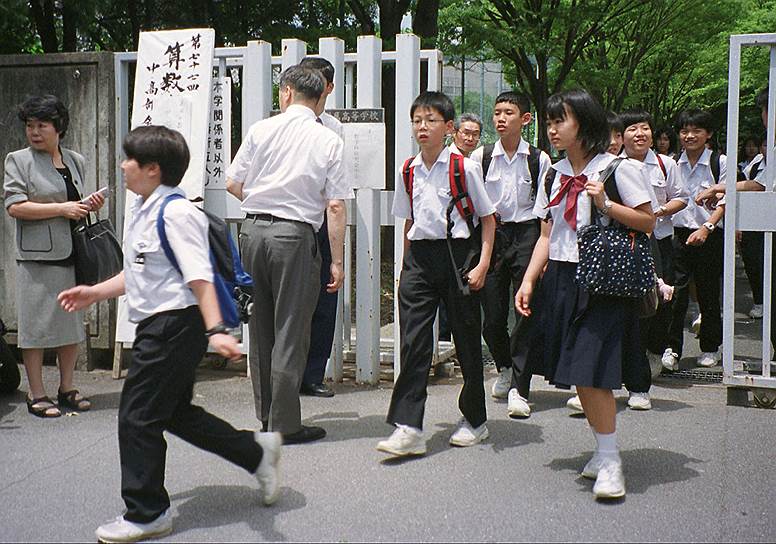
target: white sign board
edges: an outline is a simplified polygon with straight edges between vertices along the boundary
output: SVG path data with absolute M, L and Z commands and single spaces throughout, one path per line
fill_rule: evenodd
M 204 190 L 204 208 L 224 219 L 244 219 L 244 214 L 240 209 L 240 201 L 235 197 L 226 191 L 226 171 L 230 165 L 231 148 L 231 79 L 227 77 L 220 77 L 213 80 L 207 144 L 206 167 L 206 176 Z
M 326 111 L 338 119 L 343 125 L 344 154 L 343 158 L 346 178 L 352 185 L 354 189 L 385 189 L 385 137 L 384 110 L 377 108 L 372 109 L 335 109 Z
M 140 32 L 134 88 L 131 128 L 146 125 L 163 125 L 182 133 L 188 145 L 191 159 L 180 186 L 190 199 L 203 196 L 212 74 L 214 51 L 214 29 L 187 29 L 166 31 Z M 125 296 L 118 299 L 116 342 L 133 342 L 135 326 L 128 321 Z M 130 218 L 130 210 L 136 196 L 128 190 L 125 196 L 124 234 Z

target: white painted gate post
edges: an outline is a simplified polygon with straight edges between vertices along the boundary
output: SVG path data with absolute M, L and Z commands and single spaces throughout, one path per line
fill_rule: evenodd
M 307 43 L 298 39 L 283 39 L 281 43 L 282 45 L 281 68 L 282 72 L 289 67 L 298 64 L 306 55 Z
M 417 153 L 417 147 L 412 132 L 411 124 L 409 120 L 409 111 L 413 101 L 420 91 L 420 40 L 418 36 L 411 34 L 397 34 L 396 39 L 395 104 L 395 162 L 391 172 L 398 172 L 398 166 L 407 158 Z M 404 220 L 395 221 L 394 244 L 394 382 L 398 377 L 401 368 L 398 302 L 398 288 L 403 256 L 404 232 Z M 400 183 L 395 187 L 395 191 L 405 190 Z
M 356 191 L 357 250 L 356 265 L 356 382 L 378 385 L 380 376 L 380 215 L 380 190 L 363 188 Z M 359 36 L 357 46 L 357 92 L 356 103 L 358 108 L 379 108 L 381 103 L 382 41 L 374 36 Z

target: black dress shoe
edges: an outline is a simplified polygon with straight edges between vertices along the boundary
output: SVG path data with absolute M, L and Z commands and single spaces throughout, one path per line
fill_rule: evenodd
M 303 426 L 300 430 L 294 433 L 282 434 L 284 444 L 286 445 L 310 442 L 324 438 L 326 436 L 326 432 L 323 428 L 315 426 Z
M 316 384 L 302 384 L 300 391 L 303 394 L 309 396 L 322 397 L 326 398 L 335 396 L 335 393 L 329 387 L 322 383 L 318 383 Z

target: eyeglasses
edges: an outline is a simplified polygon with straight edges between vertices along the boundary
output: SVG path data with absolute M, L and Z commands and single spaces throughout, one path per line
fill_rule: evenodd
M 413 119 L 412 122 L 413 127 L 418 128 L 424 124 L 429 128 L 434 126 L 439 123 L 442 123 L 446 122 L 442 119 Z
M 480 136 L 480 132 L 473 131 L 459 130 L 458 132 L 466 139 L 470 139 L 479 140 L 481 135 Z

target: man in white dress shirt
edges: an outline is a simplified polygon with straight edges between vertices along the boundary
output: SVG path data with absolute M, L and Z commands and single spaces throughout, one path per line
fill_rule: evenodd
M 299 393 L 309 348 L 311 320 L 318 299 L 321 258 L 316 235 L 327 213 L 332 258 L 328 289 L 335 292 L 343 282 L 343 245 L 346 214 L 344 199 L 352 198 L 353 191 L 343 178 L 343 142 L 335 133 L 316 122 L 315 110 L 326 83 L 318 70 L 293 65 L 281 74 L 279 86 L 281 115 L 254 123 L 227 172 L 227 189 L 242 201 L 241 209 L 247 214 L 240 237 L 244 265 L 253 277 L 255 286 L 254 313 L 249 324 L 251 337 L 249 358 L 257 415 L 266 428 L 281 432 L 286 444 L 307 442 L 325 437 L 323 428 L 302 426 Z

